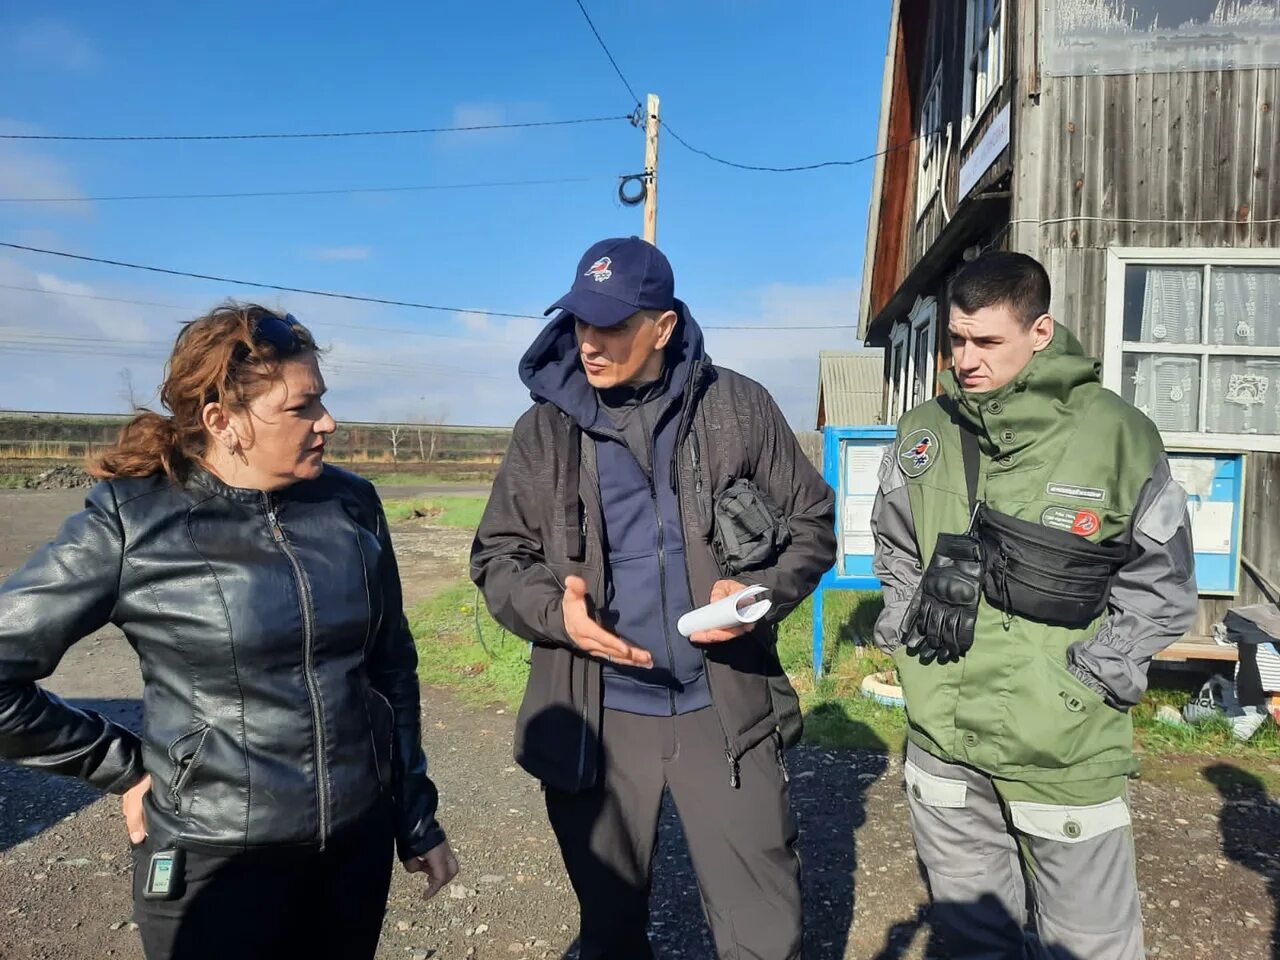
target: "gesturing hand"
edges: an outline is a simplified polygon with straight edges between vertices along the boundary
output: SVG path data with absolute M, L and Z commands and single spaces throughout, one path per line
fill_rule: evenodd
M 562 613 L 566 632 L 577 648 L 587 655 L 603 659 L 615 664 L 651 668 L 653 658 L 647 651 L 628 643 L 602 627 L 591 617 L 587 604 L 587 589 L 585 581 L 579 577 L 570 576 L 566 578 L 562 606 Z

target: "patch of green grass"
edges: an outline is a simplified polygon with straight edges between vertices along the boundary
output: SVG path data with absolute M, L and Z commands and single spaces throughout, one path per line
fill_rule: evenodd
M 24 489 L 27 479 L 24 475 L 11 473 L 0 474 L 0 489 Z
M 528 673 L 528 644 L 505 631 L 490 618 L 474 586 L 464 582 L 446 588 L 417 606 L 409 614 L 409 622 L 419 650 L 419 675 L 424 682 L 451 687 L 469 703 L 501 702 L 514 709 L 521 699 Z
M 1268 722 L 1247 742 L 1236 740 L 1226 719 L 1211 720 L 1192 726 L 1178 726 L 1156 720 L 1155 715 L 1160 706 L 1169 705 L 1180 711 L 1193 697 L 1195 691 L 1177 682 L 1177 678 L 1158 675 L 1147 695 L 1133 711 L 1136 742 L 1142 752 L 1155 755 L 1175 755 L 1200 754 L 1228 760 L 1246 759 L 1275 762 L 1280 760 L 1280 733 L 1275 724 Z
M 475 530 L 478 526 L 487 501 L 486 497 L 440 496 L 431 498 L 389 499 L 383 501 L 384 512 L 391 522 L 408 520 L 423 514 L 437 525 Z
M 378 487 L 415 486 L 437 485 L 450 483 L 456 481 L 442 477 L 434 473 L 389 473 L 371 476 L 369 479 Z
M 891 660 L 868 645 L 872 629 L 883 605 L 879 593 L 831 590 L 825 595 L 823 679 L 814 683 L 812 654 L 813 602 L 808 599 L 783 622 L 779 634 L 779 658 L 798 691 L 805 718 L 805 741 L 826 748 L 861 748 L 900 751 L 905 741 L 906 711 L 877 703 L 861 694 L 861 683 L 867 675 L 892 669 Z
M 815 683 L 812 667 L 812 600 L 806 601 L 783 623 L 779 637 L 779 658 L 798 691 L 805 716 L 805 742 L 825 748 L 857 748 L 897 752 L 903 748 L 907 724 L 905 710 L 880 704 L 861 695 L 861 683 L 867 675 L 892 669 L 891 659 L 857 640 L 869 641 L 872 627 L 883 605 L 879 594 L 832 590 L 825 598 L 824 676 Z M 484 646 L 477 637 L 477 596 L 473 586 L 464 583 L 448 588 L 415 608 L 409 619 L 421 653 L 420 674 L 426 682 L 451 686 L 467 700 L 518 705 L 527 675 L 527 644 L 508 634 L 491 619 L 480 602 L 478 618 Z M 1155 720 L 1156 709 L 1166 704 L 1179 709 L 1194 695 L 1198 680 L 1157 672 L 1146 698 L 1133 711 L 1136 741 L 1148 777 L 1182 780 L 1210 789 L 1201 772 L 1210 760 L 1239 768 L 1242 777 L 1256 776 L 1273 788 L 1280 786 L 1280 730 L 1270 722 L 1247 743 L 1237 742 L 1225 720 L 1189 727 L 1170 726 Z

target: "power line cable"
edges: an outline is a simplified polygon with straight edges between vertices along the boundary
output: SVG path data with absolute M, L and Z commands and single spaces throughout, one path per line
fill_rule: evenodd
M 786 167 L 746 164 L 721 158 L 693 145 L 682 137 L 664 120 L 659 120 L 660 124 L 676 141 L 689 150 L 715 162 L 732 168 L 750 171 L 781 173 L 808 171 L 832 167 L 845 167 L 858 165 L 903 148 L 932 134 L 925 133 L 894 145 L 885 150 L 852 160 L 834 160 Z M 634 118 L 642 114 L 641 100 L 624 74 L 592 21 L 581 0 L 575 0 L 599 44 L 636 105 L 638 113 L 633 114 L 632 124 L 638 125 Z
M 77 336 L 65 336 L 30 332 L 24 328 L 0 327 L 0 346 L 20 348 L 14 351 L 78 355 L 97 355 L 104 350 L 118 355 L 126 352 L 135 359 L 164 360 L 170 355 L 170 345 L 156 340 Z M 447 373 L 479 379 L 509 379 L 491 373 L 461 369 L 446 364 L 413 363 L 345 358 L 338 356 L 330 364 L 331 368 L 361 370 L 396 371 L 414 373 Z
M 577 5 L 600 46 L 608 59 L 617 75 L 627 90 L 637 108 L 641 107 L 641 100 L 626 77 L 600 34 L 581 0 L 576 0 Z
M 155 273 L 210 281 L 214 282 L 351 301 L 373 303 L 417 309 L 519 319 L 543 319 L 534 315 L 446 306 L 409 301 L 317 290 L 178 270 L 46 249 L 8 242 L 0 241 L 0 247 L 85 262 L 95 263 Z
M 164 303 L 54 290 L 10 284 L 0 284 L 1 289 L 104 302 L 168 309 L 195 316 L 204 308 Z M 335 327 L 361 331 L 413 336 L 477 343 L 493 343 L 492 337 L 442 333 L 376 325 L 347 323 L 338 321 L 320 320 L 306 323 L 315 327 Z M 698 324 L 704 330 L 775 331 L 782 332 L 857 329 L 859 324 L 847 324 L 759 325 L 743 324 Z M 526 319 L 543 319 L 528 315 Z M 473 314 L 482 311 L 465 311 Z
M 629 120 L 633 117 L 629 114 L 620 116 L 604 116 L 559 120 L 465 125 L 459 126 L 353 131 L 325 131 L 321 132 L 175 135 L 91 135 L 23 134 L 0 134 L 0 140 L 33 141 L 116 142 L 151 142 L 230 141 L 378 137 L 470 132 L 564 126 Z
M 0 203 L 78 203 L 126 201 L 250 198 L 349 195 L 437 191 L 566 184 L 588 182 L 593 178 L 575 177 L 448 184 L 353 188 L 201 193 L 117 195 L 92 197 L 0 197 Z
M 174 304 L 110 297 L 106 296 L 48 289 L 10 284 L 0 284 L 0 289 L 28 292 L 46 295 L 89 300 L 178 310 L 185 312 L 195 311 L 199 308 L 181 306 Z
M 679 143 L 687 149 L 719 164 L 733 168 L 750 171 L 781 173 L 808 171 L 832 167 L 847 167 L 859 165 L 904 148 L 933 134 L 924 133 L 902 142 L 894 144 L 884 150 L 851 160 L 834 160 L 786 167 L 746 164 L 722 158 L 693 145 L 682 137 L 664 120 L 660 120 L 661 126 Z

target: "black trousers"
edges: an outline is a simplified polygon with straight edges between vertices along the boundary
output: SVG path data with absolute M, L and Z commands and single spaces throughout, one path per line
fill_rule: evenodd
M 231 856 L 185 850 L 184 889 L 179 900 L 151 901 L 142 897 L 153 847 L 150 840 L 134 848 L 134 919 L 139 925 L 146 960 L 279 960 L 286 957 L 305 957 L 309 960 L 371 960 L 375 954 L 384 917 L 394 857 L 392 816 L 383 806 L 344 836 L 334 838 L 323 852 L 263 851 Z
M 718 955 L 725 960 L 797 960 L 801 955 L 800 862 L 795 850 L 797 831 L 777 739 L 771 736 L 740 759 L 740 786 L 732 787 L 721 727 L 712 707 L 676 717 L 651 717 L 606 710 L 602 726 L 602 781 L 592 790 L 571 794 L 547 788 L 545 804 L 581 909 L 580 960 L 650 960 L 653 956 L 647 935 L 652 862 L 664 789 L 670 789 L 682 822 Z

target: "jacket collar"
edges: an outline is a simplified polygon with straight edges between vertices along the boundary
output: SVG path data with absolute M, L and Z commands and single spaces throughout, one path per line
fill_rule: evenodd
M 226 483 L 206 468 L 202 466 L 197 465 L 192 467 L 188 479 L 189 484 L 196 485 L 217 496 L 243 503 L 267 503 L 285 493 L 290 488 L 269 492 L 255 489 L 235 487 Z

